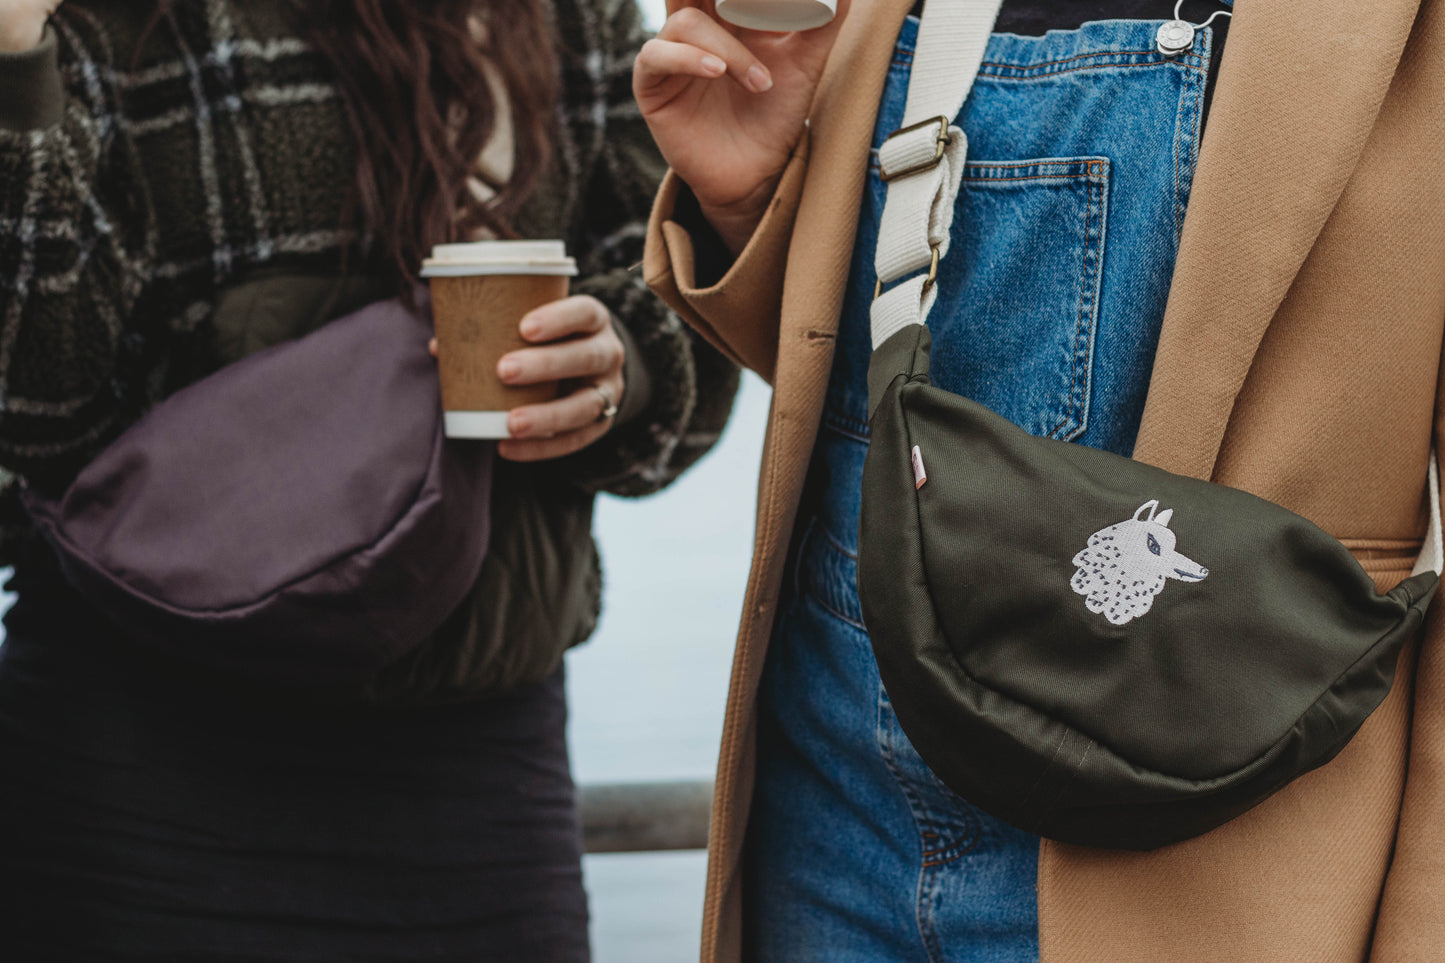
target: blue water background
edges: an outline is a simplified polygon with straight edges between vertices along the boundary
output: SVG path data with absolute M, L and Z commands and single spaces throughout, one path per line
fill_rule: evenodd
M 569 657 L 570 737 L 574 770 L 580 782 L 704 778 L 714 775 L 735 632 L 751 553 L 756 483 L 769 396 L 767 385 L 748 373 L 729 426 L 719 446 L 673 487 L 658 496 L 634 502 L 606 497 L 599 503 L 596 526 L 606 572 L 603 617 L 594 639 Z M 594 963 L 682 963 L 698 956 L 706 855 L 699 853 L 587 856 L 585 869 L 591 901 Z M 665 0 L 640 0 L 647 24 L 656 30 L 666 17 Z
M 599 502 L 596 527 L 606 575 L 602 619 L 594 639 L 569 656 L 570 738 L 574 770 L 579 782 L 713 778 L 735 635 L 750 560 L 756 483 L 770 390 L 758 377 L 748 373 L 723 440 L 700 464 L 664 493 L 638 502 L 608 497 Z M 703 853 L 588 856 L 585 867 L 591 899 L 596 963 L 676 963 L 697 957 L 705 863 Z

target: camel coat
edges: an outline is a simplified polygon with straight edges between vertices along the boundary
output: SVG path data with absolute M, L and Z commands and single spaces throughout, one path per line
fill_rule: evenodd
M 1166 469 L 1245 489 L 1300 513 L 1345 541 L 1384 590 L 1407 575 L 1425 529 L 1427 460 L 1442 410 L 1439 391 L 1445 307 L 1445 0 L 1238 0 L 1201 152 L 1135 457 Z M 1203 837 L 1148 853 L 1110 852 L 1045 842 L 1040 855 L 1038 896 L 1042 963 L 1143 963 L 1445 960 L 1445 605 L 1436 604 L 1421 643 L 1404 652 L 1392 693 L 1340 755 L 1243 816 Z M 740 960 L 742 953 L 741 855 L 754 779 L 756 696 L 795 517 L 824 399 L 875 115 L 896 34 L 913 0 L 856 0 L 818 91 L 810 123 L 759 230 L 720 284 L 695 286 L 692 238 L 671 216 L 678 184 L 665 183 L 652 218 L 645 265 L 648 282 L 711 340 L 775 386 L 759 487 L 754 559 L 739 633 L 718 773 L 703 941 L 705 963 Z

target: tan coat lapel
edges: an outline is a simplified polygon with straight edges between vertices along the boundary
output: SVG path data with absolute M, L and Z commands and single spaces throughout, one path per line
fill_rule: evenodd
M 1238 0 L 1202 147 L 1135 457 L 1183 475 L 1210 477 L 1236 399 L 1265 332 L 1355 167 L 1390 83 L 1415 16 L 1419 0 L 1372 0 L 1366 16 L 1356 0 Z
M 782 342 L 818 340 L 818 334 L 835 334 L 843 305 L 874 126 L 895 42 L 913 0 L 856 0 L 819 86 L 810 123 L 810 168 L 800 204 L 790 256 L 782 316 Z

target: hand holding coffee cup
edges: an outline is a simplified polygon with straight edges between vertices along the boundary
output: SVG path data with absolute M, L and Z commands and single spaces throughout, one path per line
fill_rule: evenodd
M 567 297 L 568 279 L 577 272 L 561 242 L 491 241 L 437 246 L 421 273 L 430 281 L 436 333 L 432 352 L 438 357 L 446 433 L 451 438 L 498 438 L 500 456 L 519 462 L 556 458 L 587 447 L 608 431 L 623 391 L 624 348 L 605 305 L 588 296 Z M 559 388 L 566 383 L 576 389 L 559 398 Z
M 719 20 L 724 2 L 715 8 L 713 0 L 669 0 L 669 17 L 656 37 L 643 46 L 634 65 L 633 89 L 639 108 L 667 162 L 695 193 L 704 215 L 736 254 L 752 235 L 802 134 L 813 94 L 850 3 L 838 0 L 836 17 L 818 29 L 783 34 L 741 27 Z
M 537 461 L 565 456 L 591 445 L 611 429 L 625 388 L 623 375 L 625 348 L 614 328 L 610 310 L 596 299 L 586 295 L 570 297 L 533 310 L 520 321 L 520 331 L 531 346 L 508 353 L 498 362 L 498 373 L 506 384 L 518 386 L 549 382 L 576 385 L 573 391 L 552 401 L 515 408 L 508 416 L 510 439 L 499 442 L 498 454 L 513 461 Z

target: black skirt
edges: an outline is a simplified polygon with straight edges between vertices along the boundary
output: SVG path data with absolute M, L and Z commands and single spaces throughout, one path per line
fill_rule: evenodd
M 140 649 L 94 615 L 51 573 L 25 575 L 13 585 L 20 599 L 6 619 L 8 639 L 0 649 L 0 961 L 131 961 L 584 961 L 588 958 L 586 897 L 582 886 L 580 833 L 564 735 L 566 709 L 562 675 L 493 700 L 450 706 L 382 710 L 241 686 Z

